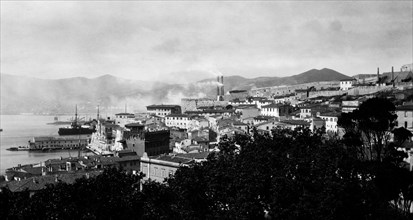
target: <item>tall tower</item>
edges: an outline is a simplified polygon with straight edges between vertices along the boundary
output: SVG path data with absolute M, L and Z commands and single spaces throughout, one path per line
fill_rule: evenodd
M 380 83 L 379 68 L 379 66 L 377 69 L 377 83 Z
M 224 86 L 223 77 L 222 75 L 217 77 L 217 84 L 218 82 L 217 89 L 217 101 L 224 101 Z

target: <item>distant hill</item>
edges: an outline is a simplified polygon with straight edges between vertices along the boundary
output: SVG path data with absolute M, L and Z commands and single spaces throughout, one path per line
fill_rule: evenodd
M 156 103 L 173 104 L 180 104 L 181 98 L 186 97 L 215 97 L 217 84 L 216 79 L 207 79 L 192 83 L 186 84 L 170 84 L 163 82 L 149 82 L 119 78 L 112 75 L 106 75 L 95 78 L 90 78 L 78 77 L 54 80 L 1 74 L 1 114 L 9 114 L 26 112 L 37 113 L 73 113 L 74 106 L 78 104 L 79 112 L 90 113 L 96 111 L 96 106 L 100 104 L 102 112 L 122 112 L 126 103 L 129 110 L 140 111 L 145 111 L 145 106 Z M 299 84 L 320 81 L 333 81 L 350 78 L 349 77 L 333 70 L 327 68 L 319 70 L 314 69 L 300 74 L 287 77 L 259 77 L 250 79 L 239 76 L 224 76 L 225 91 L 237 89 L 248 89 L 262 87 Z
M 247 89 L 265 87 L 285 85 L 291 85 L 323 81 L 337 81 L 350 78 L 350 77 L 331 69 L 325 68 L 320 70 L 314 69 L 296 75 L 285 77 L 261 77 L 249 79 L 238 76 L 229 76 L 224 78 L 224 85 L 226 90 L 241 89 Z M 214 81 L 217 79 L 207 79 L 200 82 Z

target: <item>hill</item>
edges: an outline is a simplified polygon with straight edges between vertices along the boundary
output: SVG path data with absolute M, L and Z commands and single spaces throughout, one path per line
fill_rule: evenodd
M 123 110 L 126 103 L 133 111 L 145 111 L 145 106 L 156 103 L 173 104 L 179 104 L 182 97 L 209 97 L 214 98 L 216 93 L 216 78 L 207 79 L 192 83 L 184 84 L 171 84 L 163 82 L 149 82 L 137 80 L 132 80 L 120 78 L 112 75 L 105 75 L 95 78 L 78 77 L 61 79 L 56 80 L 1 74 L 1 114 L 13 114 L 25 112 L 38 113 L 49 113 L 53 114 L 62 113 L 73 113 L 74 106 L 77 104 L 80 112 L 89 113 L 96 111 L 96 106 L 100 104 L 102 111 L 109 113 L 113 112 L 117 113 Z M 251 89 L 251 88 L 299 84 L 320 81 L 334 81 L 349 78 L 349 77 L 333 70 L 327 68 L 319 70 L 313 69 L 300 74 L 287 77 L 259 77 L 250 79 L 239 76 L 225 76 L 224 81 L 225 91 L 237 89 Z
M 265 87 L 287 85 L 291 85 L 323 81 L 337 81 L 350 78 L 350 77 L 331 69 L 325 68 L 320 70 L 314 69 L 296 75 L 285 77 L 259 77 L 250 79 L 238 76 L 229 76 L 224 78 L 224 85 L 227 91 L 235 89 L 247 89 Z M 200 81 L 203 82 L 214 81 L 217 79 L 208 79 Z

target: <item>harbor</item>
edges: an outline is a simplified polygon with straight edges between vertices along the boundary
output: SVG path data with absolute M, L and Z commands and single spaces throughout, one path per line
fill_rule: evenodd
M 4 174 L 5 170 L 18 164 L 37 164 L 48 159 L 60 158 L 61 157 L 69 157 L 78 155 L 78 149 L 74 148 L 38 150 L 28 150 L 28 141 L 34 137 L 49 136 L 58 136 L 58 130 L 62 125 L 52 125 L 46 124 L 54 121 L 54 116 L 44 115 L 1 115 L 1 126 L 3 130 L 0 134 L 0 174 Z M 65 116 L 60 116 L 61 120 L 67 120 L 74 116 L 72 115 L 63 115 Z M 92 154 L 85 149 L 81 154 Z

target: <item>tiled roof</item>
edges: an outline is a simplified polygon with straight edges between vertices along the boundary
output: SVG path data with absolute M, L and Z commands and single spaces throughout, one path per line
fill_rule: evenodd
M 26 179 L 19 181 L 11 181 L 7 183 L 7 185 L 12 192 L 20 192 L 26 190 L 26 189 L 30 191 L 37 191 L 45 188 L 49 184 L 55 184 L 59 182 L 65 182 L 63 183 L 73 184 L 76 180 L 77 179 L 82 178 L 89 174 L 90 178 L 98 175 L 102 172 L 98 171 L 94 171 L 90 172 L 87 172 L 87 174 L 82 172 L 72 173 L 57 175 L 58 176 L 53 175 L 39 176 Z
M 189 163 L 193 160 L 191 159 L 182 157 L 173 155 L 161 155 L 159 156 L 155 156 L 150 158 L 153 159 L 164 161 L 175 163 L 180 163 L 184 164 Z
M 166 117 L 189 117 L 189 115 L 185 114 L 170 114 L 168 115 L 164 116 Z
M 118 113 L 114 115 L 123 115 L 130 116 L 134 116 L 134 114 L 130 113 Z
M 232 124 L 235 125 L 242 126 L 246 126 L 248 125 L 244 123 L 239 121 L 236 121 Z
M 298 125 L 309 126 L 310 124 L 310 123 L 303 120 L 285 120 L 280 122 L 283 123 L 291 125 Z
M 397 105 L 396 110 L 401 111 L 413 111 L 413 105 L 404 105 L 402 106 L 398 106 Z
M 334 117 L 338 117 L 342 115 L 341 114 L 340 112 L 323 112 L 325 113 L 320 113 L 320 116 Z
M 276 104 L 272 103 L 274 104 L 271 104 L 267 105 L 261 107 L 263 108 L 277 108 L 285 106 L 290 106 L 287 104 Z
M 208 157 L 209 153 L 210 152 L 199 152 L 201 153 L 196 153 L 180 154 L 175 155 L 177 156 L 186 158 L 195 159 L 206 159 Z
M 128 123 L 130 124 L 126 124 L 125 127 L 144 127 L 145 125 L 138 123 Z
M 146 107 L 148 108 L 176 108 L 181 106 L 177 105 L 166 105 L 160 104 L 162 105 L 150 105 Z

